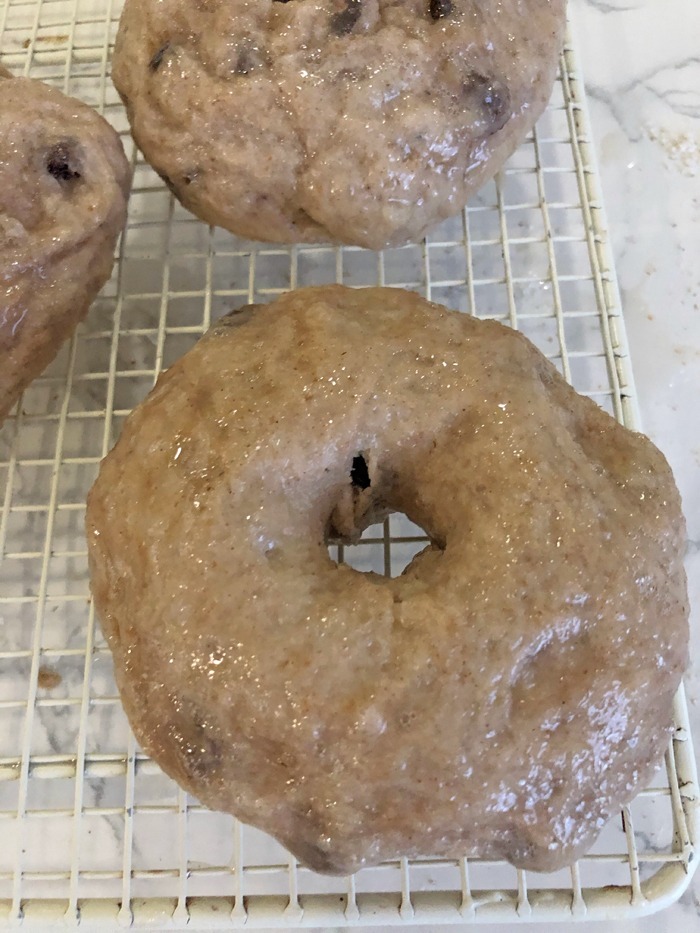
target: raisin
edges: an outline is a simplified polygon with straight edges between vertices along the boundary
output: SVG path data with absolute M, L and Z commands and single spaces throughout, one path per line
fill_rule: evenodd
M 153 72 L 157 71 L 161 64 L 166 53 L 170 47 L 171 42 L 167 42 L 157 50 L 149 61 L 149 69 Z
M 362 490 L 369 488 L 371 484 L 367 462 L 361 453 L 357 456 L 353 457 L 351 472 L 351 482 L 353 486 Z
M 47 172 L 58 181 L 68 183 L 76 181 L 82 177 L 77 162 L 74 145 L 68 142 L 62 142 L 57 144 L 48 152 L 45 163 Z
M 508 120 L 510 113 L 510 94 L 508 88 L 501 82 L 496 79 L 473 72 L 463 86 L 464 92 L 472 106 L 480 111 L 485 125 L 485 136 L 491 135 L 501 129 Z
M 430 0 L 429 7 L 430 15 L 434 21 L 448 16 L 452 11 L 452 4 L 451 0 Z
M 357 23 L 361 15 L 362 9 L 361 0 L 347 0 L 346 8 L 340 12 L 334 14 L 331 18 L 331 31 L 337 36 L 343 36 L 349 34 Z

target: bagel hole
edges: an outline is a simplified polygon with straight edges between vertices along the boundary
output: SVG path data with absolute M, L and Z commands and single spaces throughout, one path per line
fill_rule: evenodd
M 393 512 L 382 521 L 368 526 L 356 544 L 347 544 L 330 538 L 328 549 L 331 559 L 338 564 L 345 564 L 361 573 L 373 573 L 391 578 L 400 576 L 416 556 L 431 545 L 431 540 L 422 527 L 414 523 L 402 512 Z

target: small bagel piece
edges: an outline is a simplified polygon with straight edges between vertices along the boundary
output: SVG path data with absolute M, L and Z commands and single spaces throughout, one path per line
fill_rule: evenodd
M 149 397 L 130 415 L 88 498 L 87 526 L 93 597 L 115 660 L 117 682 L 136 737 L 164 770 L 201 801 L 266 830 L 317 872 L 344 873 L 397 855 L 504 858 L 522 868 L 553 871 L 582 855 L 606 821 L 648 781 L 664 752 L 672 722 L 672 700 L 687 661 L 688 631 L 682 514 L 670 467 L 648 439 L 625 428 L 569 386 L 525 337 L 504 326 L 448 310 L 402 290 L 319 287 L 290 292 L 268 306 L 252 306 L 221 319 L 201 341 L 163 375 Z M 426 530 L 431 542 L 394 580 L 334 563 L 327 550 L 329 535 L 353 542 L 368 524 L 390 510 L 402 511 Z
M 185 207 L 204 220 L 251 239 L 284 242 L 335 241 L 377 249 L 420 239 L 432 226 L 460 211 L 473 193 L 497 172 L 541 115 L 551 94 L 564 34 L 566 0 L 253 0 L 125 0 L 115 45 L 112 78 L 124 101 L 136 143 Z
M 12 75 L 0 65 L 0 278 L 4 286 L 0 300 L 0 424 L 26 386 L 44 370 L 87 312 L 92 301 L 111 274 L 116 242 L 125 221 L 131 171 L 117 133 L 94 109 L 40 82 Z

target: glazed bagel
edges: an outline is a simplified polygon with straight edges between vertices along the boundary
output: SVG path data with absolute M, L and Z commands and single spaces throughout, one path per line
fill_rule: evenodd
M 185 206 L 202 219 L 249 238 L 285 242 L 329 240 L 377 248 L 420 239 L 429 228 L 462 209 L 468 198 L 499 169 L 541 115 L 551 94 L 565 27 L 565 0 L 233 0 L 125 0 L 114 52 L 113 79 L 126 105 L 134 138 L 146 157 Z
M 0 305 L 0 423 L 23 390 L 54 358 L 63 342 L 70 337 L 98 292 L 110 276 L 117 238 L 124 224 L 131 174 L 119 137 L 112 127 L 92 108 L 38 81 L 16 77 L 0 66 L 0 277 L 4 285 Z
M 525 869 L 554 870 L 581 855 L 607 820 L 648 780 L 664 751 L 672 721 L 672 700 L 687 660 L 688 633 L 683 520 L 671 470 L 651 441 L 624 428 L 570 386 L 523 336 L 493 321 L 478 321 L 399 290 L 322 287 L 287 294 L 268 306 L 249 307 L 220 320 L 196 346 L 161 376 L 150 396 L 129 417 L 88 498 L 87 527 L 94 602 L 114 657 L 117 682 L 136 737 L 167 773 L 209 807 L 226 810 L 274 835 L 306 864 L 321 872 L 347 872 L 400 854 L 504 858 Z M 353 542 L 368 524 L 396 509 L 424 528 L 431 543 L 393 580 L 335 564 L 327 552 L 329 536 Z

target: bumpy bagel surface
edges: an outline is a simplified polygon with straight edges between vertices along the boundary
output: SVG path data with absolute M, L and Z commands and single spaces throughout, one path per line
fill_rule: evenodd
M 124 224 L 131 172 L 117 133 L 98 113 L 83 103 L 37 81 L 16 77 L 0 66 L 0 277 L 4 286 L 0 302 L 0 423 L 23 390 L 54 358 L 63 342 L 70 337 L 112 271 L 115 243 Z
M 126 0 L 115 45 L 113 79 L 125 102 L 134 136 L 148 161 L 164 177 L 183 204 L 202 219 L 249 238 L 285 242 L 331 240 L 376 248 L 419 239 L 431 226 L 461 210 L 470 195 L 499 169 L 543 111 L 552 89 L 565 23 L 565 0 L 144 0 Z
M 87 525 L 94 600 L 114 657 L 122 699 L 139 742 L 166 771 L 200 800 L 271 832 L 312 869 L 343 873 L 396 855 L 480 855 L 535 869 L 555 869 L 581 855 L 607 819 L 647 781 L 663 752 L 671 724 L 672 699 L 686 662 L 688 640 L 683 521 L 670 468 L 649 440 L 624 428 L 571 388 L 523 336 L 495 322 L 479 321 L 394 289 L 307 288 L 224 318 L 161 378 L 148 399 L 131 414 L 89 497 Z M 387 510 L 402 511 L 426 530 L 432 543 L 395 580 L 359 572 L 331 561 L 326 545 L 329 534 L 354 540 L 368 523 Z M 357 457 L 364 457 L 368 478 L 352 483 Z

